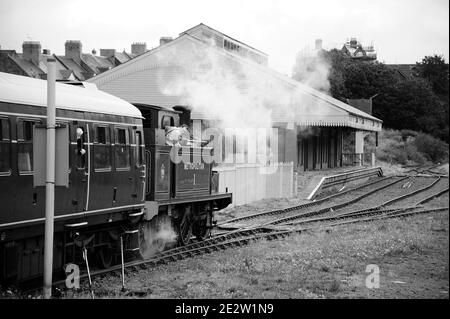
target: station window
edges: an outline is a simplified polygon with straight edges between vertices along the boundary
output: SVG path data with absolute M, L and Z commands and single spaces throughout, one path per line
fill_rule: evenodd
M 25 173 L 33 171 L 33 128 L 35 124 L 35 121 L 27 120 L 19 120 L 17 124 L 18 148 L 18 168 L 20 173 Z
M 130 154 L 129 135 L 128 130 L 124 128 L 115 128 L 115 161 L 116 169 L 124 169 L 130 168 Z
M 7 119 L 0 118 L 0 174 L 2 173 L 6 173 L 10 171 L 10 130 L 9 120 Z
M 94 169 L 111 169 L 111 157 L 109 128 L 105 126 L 95 126 L 94 147 Z

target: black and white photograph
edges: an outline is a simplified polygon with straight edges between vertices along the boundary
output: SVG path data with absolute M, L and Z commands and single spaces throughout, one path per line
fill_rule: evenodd
M 42 302 L 45 298 L 57 303 L 119 299 L 160 309 L 160 316 L 209 318 L 229 315 L 268 318 L 284 311 L 281 301 L 293 309 L 310 299 L 449 299 L 449 0 L 227 0 L 127 0 L 0 0 L 0 303 Z

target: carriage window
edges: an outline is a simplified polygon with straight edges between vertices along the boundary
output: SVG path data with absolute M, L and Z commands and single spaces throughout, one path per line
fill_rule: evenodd
M 142 138 L 142 132 L 138 131 L 136 133 L 136 147 L 137 153 L 136 160 L 136 164 L 140 166 L 141 165 L 143 164 L 143 156 L 144 148 Z
M 174 121 L 173 117 L 169 116 L 163 116 L 162 119 L 161 128 L 163 129 L 167 126 L 174 126 Z
M 95 126 L 94 150 L 94 169 L 110 169 L 111 167 L 110 143 L 109 128 L 105 126 Z
M 9 172 L 10 168 L 10 131 L 9 120 L 7 119 L 0 119 L 0 174 L 2 173 Z
M 76 136 L 77 148 L 76 147 L 77 160 L 76 162 L 77 168 L 81 169 L 85 169 L 86 157 L 86 150 L 84 149 L 85 137 L 84 129 L 81 127 L 77 127 L 75 132 Z
M 115 128 L 115 163 L 116 169 L 121 169 L 125 168 L 126 169 L 130 168 L 130 152 L 129 137 L 128 130 L 124 128 Z
M 20 173 L 25 173 L 33 171 L 33 127 L 36 123 L 34 121 L 24 120 L 19 120 L 17 128 L 18 142 L 18 168 Z

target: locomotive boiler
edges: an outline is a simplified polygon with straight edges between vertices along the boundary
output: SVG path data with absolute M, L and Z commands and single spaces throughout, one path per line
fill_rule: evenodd
M 67 131 L 66 138 L 59 139 L 57 166 L 63 167 L 67 178 L 67 185 L 55 186 L 54 269 L 56 277 L 63 274 L 64 266 L 69 263 L 83 264 L 83 250 L 87 250 L 90 260 L 95 261 L 95 267 L 107 268 L 120 260 L 120 239 L 123 240 L 127 258 L 148 257 L 150 253 L 176 244 L 184 245 L 193 240 L 203 240 L 209 236 L 213 224 L 214 212 L 231 204 L 231 193 L 218 193 L 212 183 L 212 164 L 203 160 L 202 154 L 214 151 L 184 136 L 190 142 L 177 145 L 176 151 L 187 155 L 189 161 L 174 162 L 171 158 L 175 146 L 166 140 L 166 132 L 183 124 L 189 125 L 189 113 L 182 108 L 170 109 L 147 105 L 134 105 L 99 90 L 90 83 L 56 83 L 56 123 Z M 43 276 L 45 188 L 34 183 L 42 160 L 36 156 L 39 145 L 35 136 L 38 127 L 46 123 L 46 81 L 0 72 L 0 283 L 25 281 Z M 175 234 L 170 241 L 161 235 L 167 229 Z

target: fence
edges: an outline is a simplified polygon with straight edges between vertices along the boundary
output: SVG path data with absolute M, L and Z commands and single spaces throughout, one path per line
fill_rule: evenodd
M 294 184 L 293 162 L 288 163 L 278 163 L 269 165 L 247 164 L 238 164 L 231 166 L 224 166 L 213 168 L 219 174 L 218 183 L 218 191 L 223 193 L 227 191 L 233 193 L 233 206 L 246 204 L 266 198 L 274 198 L 289 197 L 293 196 Z
M 342 166 L 374 166 L 375 164 L 375 154 L 373 153 L 343 153 L 342 156 Z

